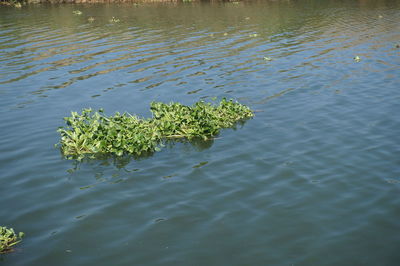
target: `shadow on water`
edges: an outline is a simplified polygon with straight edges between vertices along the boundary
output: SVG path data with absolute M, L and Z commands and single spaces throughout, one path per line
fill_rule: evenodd
M 80 160 L 75 159 L 77 158 L 72 158 L 72 167 L 66 171 L 71 174 L 79 170 L 81 165 L 90 165 L 113 166 L 117 169 L 126 171 L 127 172 L 136 172 L 137 169 L 130 170 L 126 168 L 131 162 L 135 161 L 139 161 L 151 158 L 157 152 L 148 152 L 139 156 L 136 155 L 126 154 L 121 156 L 117 156 L 113 154 L 98 154 L 87 156 Z M 218 138 L 218 136 L 209 140 L 197 139 L 190 140 L 181 139 L 171 140 L 165 141 L 162 145 L 166 149 L 171 149 L 178 144 L 182 144 L 186 148 L 188 148 L 198 152 L 211 148 L 214 143 L 214 140 Z M 60 153 L 62 157 L 66 159 L 63 155 L 60 148 Z M 239 123 L 239 125 L 243 126 L 244 122 Z M 236 127 L 232 128 L 236 130 Z
M 144 178 L 152 176 L 151 171 L 148 170 L 148 166 L 153 164 L 150 162 L 144 162 L 154 156 L 156 152 L 136 156 L 126 154 L 122 156 L 118 156 L 111 154 L 97 154 L 92 158 L 85 158 L 81 160 L 71 160 L 70 168 L 65 171 L 68 173 L 68 179 L 78 177 L 77 179 L 84 179 L 86 183 L 79 187 L 79 190 L 83 190 L 90 189 L 102 184 L 116 184 L 129 181 L 133 178 Z M 172 149 L 179 145 L 184 150 L 187 152 L 188 150 L 200 152 L 211 148 L 214 142 L 214 139 L 207 140 L 197 139 L 190 141 L 179 139 L 174 141 L 171 140 L 164 143 L 164 150 Z M 168 170 L 162 171 L 161 169 L 159 177 L 166 181 L 177 176 L 177 173 Z M 196 169 L 205 166 L 209 161 L 202 161 L 191 166 L 192 169 Z M 88 173 L 92 178 L 86 179 Z M 147 167 L 142 168 L 143 165 L 147 165 Z

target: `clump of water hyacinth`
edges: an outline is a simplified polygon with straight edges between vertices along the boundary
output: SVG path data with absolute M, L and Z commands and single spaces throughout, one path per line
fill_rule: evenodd
M 118 19 L 114 17 L 113 17 L 108 21 L 111 23 L 116 23 L 120 22 L 120 19 Z
M 253 112 L 246 106 L 232 100 L 223 99 L 217 106 L 201 101 L 189 106 L 178 103 L 170 103 L 152 102 L 150 108 L 153 115 L 152 119 L 144 119 L 128 113 L 117 113 L 113 116 L 106 116 L 103 110 L 94 111 L 90 109 L 84 109 L 81 114 L 72 112 L 70 117 L 63 118 L 68 126 L 59 128 L 58 131 L 61 135 L 60 147 L 63 154 L 70 159 L 82 159 L 87 155 L 93 156 L 97 154 L 112 154 L 120 156 L 129 154 L 139 156 L 157 151 L 163 146 L 163 142 L 173 139 L 185 139 L 189 140 L 198 139 L 208 140 L 216 136 L 224 128 L 233 127 L 237 122 L 253 117 Z
M 19 232 L 17 235 L 12 228 L 9 228 L 0 226 L 0 254 L 8 253 L 14 251 L 13 247 L 17 244 L 22 241 L 24 234 L 23 232 Z

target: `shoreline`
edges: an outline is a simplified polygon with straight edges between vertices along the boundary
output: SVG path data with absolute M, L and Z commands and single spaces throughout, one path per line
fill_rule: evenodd
M 0 5 L 4 5 L 9 6 L 21 4 L 23 5 L 26 4 L 88 4 L 109 3 L 170 3 L 205 2 L 239 2 L 236 0 L 209 0 L 205 1 L 201 0 L 0 0 Z
M 143 4 L 160 3 L 158 4 L 167 3 L 165 4 L 172 3 L 176 4 L 181 3 L 203 3 L 201 2 L 208 3 L 233 3 L 235 4 L 247 2 L 257 2 L 260 0 L 0 0 L 0 6 L 13 6 L 17 8 L 20 8 L 25 5 L 32 4 L 121 4 L 126 3 L 139 4 Z

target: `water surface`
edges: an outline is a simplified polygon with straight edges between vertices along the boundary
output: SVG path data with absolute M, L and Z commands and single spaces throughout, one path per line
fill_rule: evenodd
M 18 9 L 0 6 L 0 191 L 2 201 L 0 223 L 27 234 L 15 253 L 3 256 L 0 264 L 9 265 L 399 265 L 400 222 L 400 68 L 400 1 L 299 1 L 262 1 L 231 3 L 213 3 L 81 5 L 31 5 Z M 214 142 L 200 144 L 176 143 L 147 158 L 136 160 L 110 158 L 79 163 L 63 159 L 55 144 L 60 140 L 56 129 L 63 124 L 63 117 L 87 107 L 104 108 L 107 114 L 126 111 L 148 117 L 150 101 L 191 103 L 213 97 L 235 99 L 257 111 L 255 118 L 234 129 L 225 129 Z M 81 10 L 83 15 L 74 15 L 73 10 Z M 113 16 L 120 22 L 110 22 Z

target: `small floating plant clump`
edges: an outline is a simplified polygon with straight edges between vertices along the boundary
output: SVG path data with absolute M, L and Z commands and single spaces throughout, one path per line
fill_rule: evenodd
M 0 225 L 0 254 L 8 253 L 14 251 L 13 247 L 17 244 L 22 241 L 24 234 L 23 232 L 19 232 L 17 235 L 12 228 L 2 227 Z
M 60 146 L 63 154 L 69 159 L 82 159 L 87 155 L 93 156 L 97 154 L 114 154 L 118 156 L 129 154 L 139 156 L 158 151 L 165 141 L 173 139 L 201 139 L 206 140 L 211 139 L 217 135 L 221 129 L 232 127 L 238 122 L 253 117 L 253 112 L 246 106 L 231 100 L 223 99 L 217 106 L 201 101 L 196 103 L 192 106 L 186 106 L 179 103 L 172 103 L 168 104 L 157 102 L 151 103 L 151 111 L 154 117 L 150 119 L 143 119 L 128 113 L 117 113 L 113 116 L 107 117 L 102 109 L 96 112 L 91 109 L 84 109 L 81 114 L 72 112 L 70 117 L 64 118 L 68 127 L 57 129 L 61 136 Z

